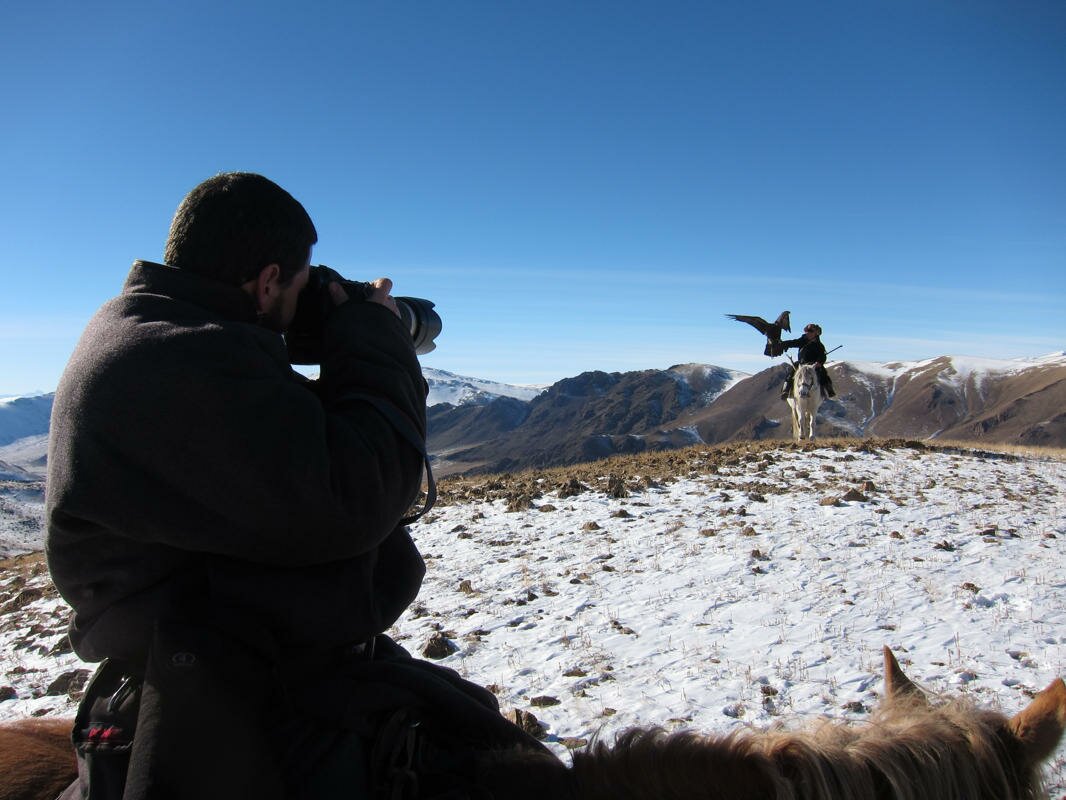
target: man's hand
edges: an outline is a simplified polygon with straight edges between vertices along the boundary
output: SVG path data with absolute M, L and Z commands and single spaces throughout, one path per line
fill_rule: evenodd
M 379 278 L 369 283 L 373 287 L 373 291 L 367 300 L 381 304 L 390 309 L 399 318 L 400 313 L 394 299 L 390 294 L 393 284 L 390 278 Z M 327 288 L 336 307 L 350 299 L 348 294 L 337 282 L 331 282 Z
M 400 313 L 397 305 L 390 293 L 394 283 L 388 278 L 379 278 L 369 283 L 375 288 L 373 292 L 367 300 L 378 303 L 387 307 L 398 317 L 400 317 Z

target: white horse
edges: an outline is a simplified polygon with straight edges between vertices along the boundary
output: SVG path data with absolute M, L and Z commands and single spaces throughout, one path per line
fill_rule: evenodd
M 793 434 L 795 440 L 814 439 L 816 415 L 822 401 L 822 393 L 814 364 L 798 364 L 795 370 L 792 389 L 787 400 L 792 412 Z

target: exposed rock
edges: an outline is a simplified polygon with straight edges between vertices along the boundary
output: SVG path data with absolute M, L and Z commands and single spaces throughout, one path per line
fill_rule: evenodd
M 742 703 L 737 702 L 722 709 L 723 714 L 732 718 L 737 719 L 742 718 L 745 714 L 745 709 Z
M 538 739 L 544 739 L 547 735 L 547 728 L 532 713 L 519 709 L 513 709 L 504 715 L 509 721 L 516 725 L 528 734 Z
M 459 650 L 458 646 L 445 637 L 441 633 L 437 632 L 426 642 L 421 652 L 424 657 L 436 660 L 446 658 Z
M 80 693 L 90 677 L 90 671 L 86 669 L 76 669 L 60 674 L 47 688 L 45 692 L 46 696 L 68 695 L 72 697 Z
M 548 707 L 558 705 L 562 702 L 558 698 L 546 695 L 532 697 L 529 702 L 532 707 Z
M 517 512 L 530 509 L 532 506 L 532 500 L 528 495 L 522 494 L 510 496 L 507 500 L 506 510 L 509 512 Z
M 588 491 L 588 487 L 583 484 L 575 478 L 571 477 L 559 486 L 558 491 L 558 495 L 560 499 L 564 499 L 578 495 Z
M 44 596 L 44 591 L 36 587 L 25 587 L 16 596 L 2 606 L 0 606 L 0 615 L 8 614 L 20 610 L 26 606 Z

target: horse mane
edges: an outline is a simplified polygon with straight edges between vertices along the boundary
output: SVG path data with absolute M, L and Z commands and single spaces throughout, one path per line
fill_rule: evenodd
M 687 731 L 669 733 L 660 728 L 635 728 L 622 733 L 612 745 L 596 739 L 587 751 L 574 754 L 571 768 L 549 751 L 514 748 L 481 753 L 477 761 L 478 787 L 489 796 L 523 800 L 765 800 L 1044 800 L 1040 766 L 1055 751 L 1066 727 L 1066 683 L 1057 678 L 1014 717 L 982 709 L 965 699 L 934 703 L 906 675 L 887 646 L 884 650 L 884 700 L 866 723 L 850 723 L 824 719 L 804 730 L 790 730 L 779 724 L 765 730 L 747 728 L 716 736 Z M 57 796 L 77 775 L 70 739 L 70 720 L 28 720 L 0 726 L 0 800 L 48 800 Z
M 804 731 L 742 729 L 716 738 L 688 731 L 668 733 L 659 728 L 636 728 L 622 733 L 612 745 L 596 741 L 587 752 L 574 755 L 575 796 L 582 798 L 740 800 L 822 800 L 845 797 L 854 800 L 1014 800 L 1045 797 L 1037 767 L 1032 764 L 1019 773 L 1019 762 L 1003 714 L 978 709 L 964 699 L 934 708 L 898 699 L 873 715 L 870 721 L 862 725 L 823 721 Z

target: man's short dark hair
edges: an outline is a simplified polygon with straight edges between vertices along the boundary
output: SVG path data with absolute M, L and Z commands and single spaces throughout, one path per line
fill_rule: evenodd
M 174 267 L 210 277 L 231 285 L 240 285 L 256 277 L 263 268 L 272 263 L 279 264 L 282 282 L 288 281 L 307 264 L 311 247 L 318 239 L 314 224 L 302 205 L 286 191 L 265 177 L 252 173 L 232 172 L 217 175 L 199 184 L 184 198 L 173 218 L 164 254 L 166 263 Z

